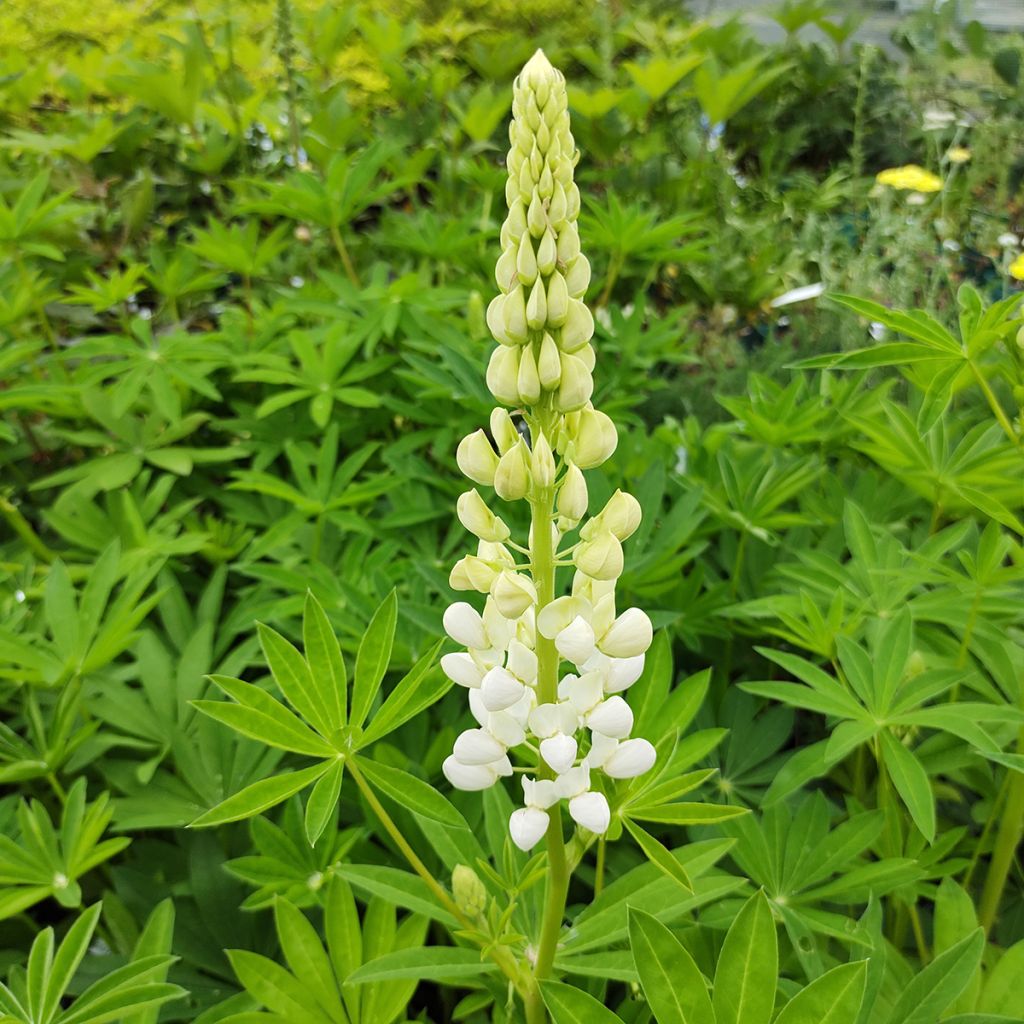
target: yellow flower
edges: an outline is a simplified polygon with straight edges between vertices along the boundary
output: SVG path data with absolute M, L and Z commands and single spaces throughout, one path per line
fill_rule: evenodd
M 1010 276 L 1018 280 L 1024 281 L 1024 252 L 1015 258 L 1009 265 L 1008 270 Z
M 970 160 L 972 155 L 970 149 L 962 146 L 954 146 L 947 151 L 946 156 L 949 161 L 954 164 L 963 164 Z
M 878 173 L 875 180 L 880 184 L 896 189 L 914 191 L 924 193 L 931 193 L 939 191 L 942 187 L 942 182 L 940 178 L 917 165 L 912 164 L 896 168 L 889 168 Z

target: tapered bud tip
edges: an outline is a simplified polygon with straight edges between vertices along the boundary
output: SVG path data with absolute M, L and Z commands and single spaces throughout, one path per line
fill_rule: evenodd
M 481 880 L 471 868 L 459 863 L 452 872 L 452 894 L 457 906 L 466 914 L 472 918 L 479 916 L 486 910 L 488 899 L 487 892 Z
M 544 80 L 550 81 L 557 79 L 558 73 L 542 49 L 538 48 L 520 72 L 520 78 L 523 83 L 534 87 Z

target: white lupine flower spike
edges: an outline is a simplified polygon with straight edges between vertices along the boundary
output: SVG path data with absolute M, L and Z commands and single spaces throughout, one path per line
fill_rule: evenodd
M 634 778 L 653 767 L 656 751 L 646 739 L 630 738 L 634 716 L 623 694 L 640 677 L 652 635 L 651 621 L 640 608 L 616 609 L 615 590 L 625 564 L 623 546 L 640 526 L 642 511 L 637 499 L 620 490 L 588 521 L 589 492 L 584 472 L 602 465 L 616 450 L 617 432 L 610 418 L 591 404 L 597 360 L 593 345 L 594 319 L 584 300 L 591 274 L 576 225 L 581 203 L 573 172 L 579 156 L 571 133 L 565 79 L 538 50 L 515 81 L 506 191 L 508 214 L 502 226 L 495 278 L 499 292 L 488 306 L 486 320 L 496 343 L 487 367 L 486 382 L 498 404 L 488 422 L 459 442 L 456 463 L 471 485 L 458 501 L 457 518 L 480 542 L 454 565 L 450 581 L 453 589 L 487 596 L 454 603 L 443 616 L 446 633 L 466 650 L 445 655 L 441 668 L 466 691 L 476 726 L 459 734 L 443 772 L 454 787 L 481 790 L 517 770 L 522 773 L 523 803 L 508 820 L 512 843 L 527 852 L 547 837 L 552 872 L 561 860 L 562 804 L 582 832 L 602 836 L 610 829 L 615 780 Z M 528 501 L 532 520 L 526 538 L 511 536 L 500 502 Z M 555 592 L 555 567 L 571 563 L 576 570 L 570 595 Z M 554 957 L 542 938 L 541 959 Z

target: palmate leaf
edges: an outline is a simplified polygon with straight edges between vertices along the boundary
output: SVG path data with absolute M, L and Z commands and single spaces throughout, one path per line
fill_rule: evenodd
M 763 891 L 759 891 L 747 901 L 729 929 L 719 957 L 714 980 L 713 1004 L 716 1024 L 769 1024 L 775 1000 L 778 966 L 776 929 L 769 905 Z
M 621 1018 L 592 996 L 567 984 L 549 981 L 541 983 L 541 990 L 544 1002 L 551 1016 L 552 1024 L 621 1024 Z
M 682 865 L 664 845 L 627 817 L 623 821 L 624 825 L 649 861 L 689 892 L 693 892 L 693 884 Z
M 855 1024 L 862 1004 L 866 982 L 867 966 L 864 961 L 839 966 L 821 976 L 790 1000 L 776 1019 L 776 1024 Z
M 495 973 L 498 969 L 493 962 L 481 959 L 480 951 L 454 947 L 423 947 L 401 950 L 387 954 L 365 964 L 347 977 L 347 985 L 361 985 L 373 982 L 415 979 L 429 979 L 433 980 L 470 978 Z

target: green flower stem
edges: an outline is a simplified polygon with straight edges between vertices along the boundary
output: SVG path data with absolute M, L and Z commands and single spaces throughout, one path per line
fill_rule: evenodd
M 982 391 L 995 417 L 1010 440 L 1017 447 L 1024 446 L 1024 439 L 1018 436 L 1006 413 L 988 381 L 973 360 L 968 360 L 968 364 L 975 379 Z
M 1011 772 L 1008 795 L 996 839 L 983 890 L 979 912 L 979 921 L 988 934 L 997 920 L 1002 894 L 1019 845 L 1024 835 L 1024 776 L 1019 772 Z M 1017 747 L 1018 752 L 1024 752 L 1024 727 L 1019 732 Z
M 547 880 L 539 943 L 534 968 L 534 980 L 540 981 L 550 977 L 564 918 L 570 875 L 565 849 L 560 807 L 557 803 L 549 812 L 550 820 L 546 835 L 548 862 Z M 555 558 L 551 527 L 554 517 L 554 487 L 540 490 L 531 499 L 532 521 L 532 575 L 538 596 L 537 613 L 554 600 Z M 538 665 L 537 703 L 557 703 L 558 668 L 559 658 L 553 641 L 538 634 L 536 642 Z M 526 1012 L 528 1024 L 542 1024 L 547 1019 L 539 988 L 535 983 L 526 999 Z M 538 439 L 538 429 L 549 437 L 555 417 L 552 413 L 540 411 L 533 432 L 534 444 Z M 555 774 L 540 762 L 537 775 L 550 778 Z
M 458 922 L 462 929 L 475 932 L 477 926 L 458 906 L 449 894 L 417 855 L 363 776 L 354 757 L 347 760 L 348 770 L 373 812 L 415 872 L 426 884 L 438 901 Z M 526 988 L 520 968 L 509 951 L 502 947 L 490 947 L 487 952 L 517 990 L 525 996 Z
M 332 222 L 329 229 L 332 242 L 350 280 L 356 287 L 360 287 L 359 277 L 338 225 Z
M 17 507 L 6 498 L 0 496 L 0 513 L 11 528 L 34 554 L 43 561 L 49 563 L 53 561 L 56 556 L 37 535 L 30 524 Z

